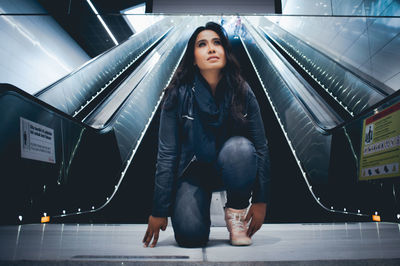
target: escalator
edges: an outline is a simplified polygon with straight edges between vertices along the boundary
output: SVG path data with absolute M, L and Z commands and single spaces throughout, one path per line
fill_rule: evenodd
M 367 219 L 378 213 L 390 221 L 397 221 L 399 211 L 399 187 L 398 174 L 389 174 L 391 170 L 381 171 L 381 177 L 365 174 L 365 164 L 370 163 L 363 154 L 363 123 L 376 117 L 379 112 L 388 113 L 387 119 L 396 124 L 396 113 L 392 117 L 393 110 L 397 108 L 399 100 L 399 92 L 391 94 L 363 80 L 333 60 L 280 29 L 265 18 L 260 18 L 258 23 L 246 23 L 247 32 L 242 35 L 242 41 L 255 69 L 266 95 L 309 190 L 318 204 L 328 212 Z M 396 171 L 397 167 L 385 162 Z M 392 139 L 396 138 L 395 128 Z M 294 77 L 299 83 L 293 82 Z M 384 152 L 378 155 L 384 157 Z
M 182 22 L 174 29 L 164 26 L 165 37 L 157 37 L 143 47 L 156 46 L 130 73 L 119 70 L 118 75 L 110 70 L 99 71 L 94 67 L 95 78 L 88 80 L 89 84 L 96 83 L 95 89 L 80 91 L 77 83 L 83 81 L 70 76 L 35 95 L 49 104 L 45 104 L 15 89 L 4 86 L 0 99 L 8 104 L 0 106 L 1 113 L 10 113 L 6 110 L 13 106 L 19 111 L 6 121 L 7 128 L 3 128 L 0 144 L 0 160 L 6 164 L 1 174 L 11 181 L 2 190 L 3 203 L 10 199 L 15 204 L 1 207 L 8 218 L 1 223 L 16 223 L 37 222 L 41 216 L 51 216 L 53 222 L 144 223 L 151 210 L 159 121 L 159 105 L 162 95 L 161 89 L 166 87 L 182 56 L 187 39 L 196 26 L 204 24 L 206 17 L 197 21 Z M 385 91 L 363 85 L 362 94 L 353 89 L 363 82 L 343 73 L 352 82 L 339 80 L 341 71 L 346 71 L 323 60 L 319 53 L 312 60 L 306 47 L 297 53 L 308 62 L 314 62 L 301 70 L 290 63 L 306 64 L 292 54 L 288 56 L 291 39 L 279 42 L 278 30 L 270 31 L 254 26 L 249 20 L 244 23 L 243 33 L 237 38 L 233 38 L 234 34 L 230 34 L 235 53 L 241 63 L 243 74 L 255 93 L 260 105 L 270 149 L 272 169 L 272 191 L 267 222 L 278 222 L 368 221 L 373 212 L 379 211 L 387 221 L 391 221 L 399 207 L 399 199 L 392 196 L 393 191 L 399 191 L 399 182 L 395 179 L 359 182 L 354 154 L 359 150 L 363 119 L 398 102 L 399 92 L 389 96 Z M 20 117 L 53 128 L 57 162 L 49 167 L 48 163 L 20 159 Z M 122 68 L 128 71 L 136 55 Z M 369 199 L 370 194 L 383 199 L 376 202 Z M 303 75 L 302 71 L 308 74 L 314 81 Z M 325 63 L 314 67 L 316 61 Z M 58 86 L 63 82 L 69 86 Z M 78 89 L 65 90 L 69 87 Z M 339 169 L 345 173 L 338 174 Z
M 94 212 L 103 207 L 111 200 L 124 176 L 125 172 L 141 141 L 153 116 L 162 96 L 162 89 L 166 87 L 184 51 L 185 41 L 192 28 L 187 26 L 188 18 L 177 17 L 174 23 L 178 25 L 171 30 L 169 23 L 164 23 L 168 36 L 160 40 L 164 33 L 151 44 L 158 44 L 134 71 L 118 82 L 114 89 L 104 94 L 108 86 L 118 79 L 129 66 L 125 66 L 126 62 L 132 65 L 139 56 L 132 53 L 128 57 L 129 40 L 85 65 L 70 75 L 42 91 L 34 97 L 8 84 L 1 85 L 1 110 L 3 114 L 1 147 L 2 175 L 5 182 L 1 192 L 2 202 L 11 201 L 13 205 L 3 205 L 2 210 L 9 215 L 1 223 L 30 222 L 39 222 L 41 216 L 63 217 L 74 214 L 82 214 L 86 212 Z M 100 120 L 91 118 L 98 113 L 102 113 L 102 125 L 95 124 Z M 108 95 L 116 95 L 119 101 L 110 103 Z M 140 34 L 136 40 L 143 41 Z M 97 101 L 97 105 L 92 105 L 92 101 Z M 163 68 L 164 64 L 173 67 Z M 83 111 L 86 115 L 80 117 Z M 91 82 L 85 83 L 92 77 Z M 85 84 L 83 89 L 80 83 Z
M 353 188 L 346 197 L 340 200 L 336 197 L 324 191 L 327 187 L 332 185 L 331 178 L 332 167 L 330 145 L 331 137 L 329 132 L 349 121 L 349 116 L 342 116 L 340 112 L 336 112 L 336 108 L 330 101 L 326 101 L 322 96 L 297 73 L 295 77 L 301 80 L 302 86 L 306 86 L 310 91 L 306 100 L 303 92 L 300 107 L 307 110 L 306 115 L 312 118 L 311 127 L 318 128 L 313 137 L 300 132 L 307 146 L 315 140 L 321 139 L 323 154 L 309 164 L 321 165 L 326 168 L 312 174 L 317 178 L 321 178 L 316 183 L 307 176 L 308 169 L 304 169 L 304 160 L 300 162 L 296 153 L 298 147 L 293 146 L 286 132 L 282 135 L 282 126 L 275 116 L 276 112 L 270 103 L 258 75 L 254 70 L 249 54 L 242 38 L 240 42 L 234 37 L 234 33 L 230 32 L 231 40 L 235 54 L 239 60 L 245 78 L 249 82 L 259 101 L 271 152 L 272 172 L 272 198 L 267 222 L 288 222 L 367 221 L 371 220 L 371 216 L 351 209 L 360 208 L 366 212 L 378 209 L 382 210 L 382 205 L 378 206 L 372 204 L 370 209 L 363 209 L 367 204 L 359 204 L 363 199 L 356 203 L 347 204 L 350 199 L 365 192 L 359 192 Z M 145 223 L 151 210 L 152 202 L 152 192 L 155 169 L 157 142 L 157 136 L 159 113 L 157 113 L 150 126 L 148 135 L 144 137 L 143 146 L 139 147 L 138 153 L 128 171 L 126 180 L 115 199 L 104 213 L 96 217 L 89 218 L 95 221 L 99 219 L 103 222 L 130 222 Z M 292 132 L 299 131 L 304 120 L 299 119 L 298 126 L 290 124 Z M 346 206 L 343 210 L 330 208 L 332 205 Z M 317 145 L 313 152 L 321 154 L 321 145 Z M 318 110 L 318 114 L 310 114 L 309 109 Z M 387 217 L 393 220 L 393 209 Z M 296 94 L 302 93 L 297 86 Z M 388 199 L 385 204 L 389 202 L 393 203 L 393 199 Z M 341 188 L 341 193 L 344 194 L 345 188 Z M 321 197 L 328 202 L 322 202 Z M 333 137 L 336 142 L 337 135 Z M 339 182 L 336 186 L 342 186 Z M 359 194 L 350 195 L 355 192 Z M 266 61 L 274 60 L 270 58 Z M 297 108 L 297 116 L 299 112 Z

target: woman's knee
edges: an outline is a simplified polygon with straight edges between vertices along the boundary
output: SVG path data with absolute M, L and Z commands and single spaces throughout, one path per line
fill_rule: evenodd
M 202 247 L 206 245 L 209 239 L 209 232 L 210 234 L 209 226 L 207 229 L 204 225 L 203 228 L 196 227 L 192 225 L 188 224 L 184 224 L 186 225 L 182 225 L 179 227 L 175 226 L 174 229 L 175 239 L 179 246 L 184 247 Z
M 173 213 L 171 219 L 176 241 L 180 246 L 187 247 L 198 247 L 206 245 L 209 236 L 211 220 L 210 219 L 210 207 L 211 193 L 199 187 L 183 181 L 178 187 L 176 198 L 174 205 Z
M 207 245 L 208 241 L 208 237 L 206 238 L 196 238 L 183 236 L 177 235 L 175 233 L 175 239 L 177 243 L 180 247 L 190 248 L 194 248 L 203 247 Z
M 228 190 L 238 190 L 251 187 L 256 178 L 257 162 L 256 152 L 253 143 L 244 137 L 236 136 L 225 142 L 218 157 L 218 165 L 224 184 Z
M 233 167 L 238 165 L 238 163 L 255 164 L 256 162 L 256 153 L 255 148 L 252 142 L 246 138 L 242 136 L 235 136 L 230 138 L 226 141 L 222 147 L 218 157 L 218 164 L 230 164 L 229 167 L 233 166 Z

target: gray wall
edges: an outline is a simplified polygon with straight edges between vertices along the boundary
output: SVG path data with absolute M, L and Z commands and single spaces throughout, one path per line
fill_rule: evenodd
M 222 13 L 226 14 L 247 13 L 269 13 L 275 14 L 275 9 L 274 0 L 153 0 L 153 13 L 187 13 L 218 14 Z
M 49 16 L 41 15 L 33 15 L 15 16 L 6 14 L 43 14 L 47 12 L 34 0 L 0 0 L 0 35 L 1 39 L 0 46 L 0 83 L 10 83 L 32 94 L 56 81 L 87 61 L 91 59 L 62 28 L 58 25 L 54 19 Z

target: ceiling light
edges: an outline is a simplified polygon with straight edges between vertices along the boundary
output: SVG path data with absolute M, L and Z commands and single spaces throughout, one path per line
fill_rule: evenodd
M 118 45 L 119 44 L 115 37 L 114 37 L 112 33 L 102 18 L 98 13 L 96 9 L 93 4 L 92 4 L 90 0 L 87 0 L 88 3 L 92 10 L 99 20 L 111 38 L 115 44 L 116 45 Z

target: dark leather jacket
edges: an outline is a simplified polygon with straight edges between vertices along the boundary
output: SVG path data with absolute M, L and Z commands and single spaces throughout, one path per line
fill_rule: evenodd
M 156 169 L 154 194 L 152 215 L 155 217 L 166 217 L 170 215 L 171 207 L 173 200 L 174 185 L 176 185 L 176 180 L 182 176 L 191 163 L 196 160 L 193 148 L 193 137 L 192 126 L 194 118 L 193 113 L 193 92 L 191 86 L 181 86 L 178 91 L 177 103 L 171 108 L 166 110 L 162 107 L 160 120 L 159 135 L 158 153 Z M 253 189 L 252 202 L 268 202 L 268 195 L 270 175 L 269 157 L 266 137 L 258 103 L 255 96 L 250 87 L 246 84 L 248 89 L 247 98 L 247 103 L 245 109 L 245 115 L 247 122 L 244 129 L 233 129 L 232 136 L 237 135 L 241 135 L 246 137 L 254 144 L 257 155 L 257 178 Z

